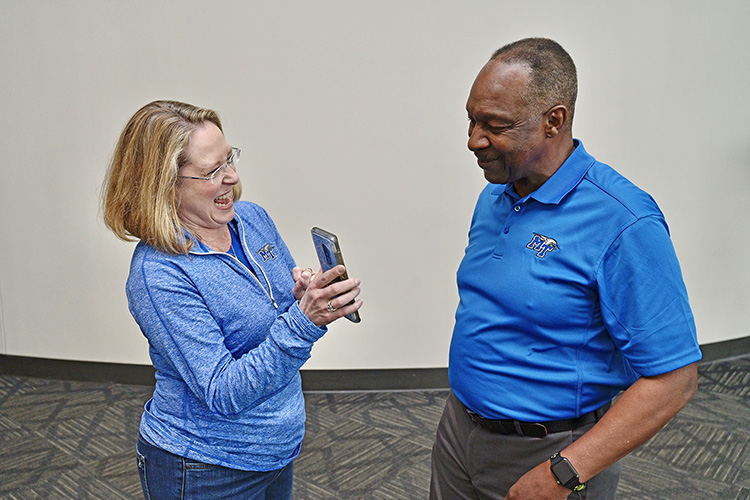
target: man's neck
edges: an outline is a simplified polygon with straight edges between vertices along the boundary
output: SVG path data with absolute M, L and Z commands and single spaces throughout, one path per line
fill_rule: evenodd
M 519 196 L 524 197 L 535 191 L 549 179 L 562 165 L 575 150 L 575 145 L 571 133 L 568 133 L 548 140 L 552 141 L 543 159 L 544 164 L 540 166 L 535 177 L 522 179 L 514 183 L 514 188 Z

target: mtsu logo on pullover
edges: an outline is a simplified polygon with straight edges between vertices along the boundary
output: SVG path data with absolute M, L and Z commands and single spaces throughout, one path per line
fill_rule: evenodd
M 275 248 L 273 244 L 269 243 L 265 245 L 260 249 L 256 252 L 260 257 L 264 263 L 270 260 L 276 259 Z

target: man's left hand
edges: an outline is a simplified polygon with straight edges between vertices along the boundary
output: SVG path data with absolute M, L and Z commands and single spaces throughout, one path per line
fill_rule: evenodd
M 550 462 L 546 461 L 532 469 L 520 478 L 510 489 L 504 500 L 565 500 L 570 495 L 571 490 L 559 485 L 553 475 L 550 469 Z

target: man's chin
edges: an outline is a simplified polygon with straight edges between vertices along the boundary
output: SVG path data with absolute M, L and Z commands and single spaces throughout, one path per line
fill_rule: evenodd
M 492 172 L 484 169 L 484 176 L 486 180 L 490 183 L 495 184 L 507 184 L 509 181 L 507 175 L 503 175 Z

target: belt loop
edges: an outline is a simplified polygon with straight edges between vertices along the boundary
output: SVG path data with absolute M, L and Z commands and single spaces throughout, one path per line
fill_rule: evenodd
M 517 420 L 513 420 L 513 424 L 517 435 L 521 436 L 525 436 L 525 435 L 521 427 L 521 425 L 519 421 Z

